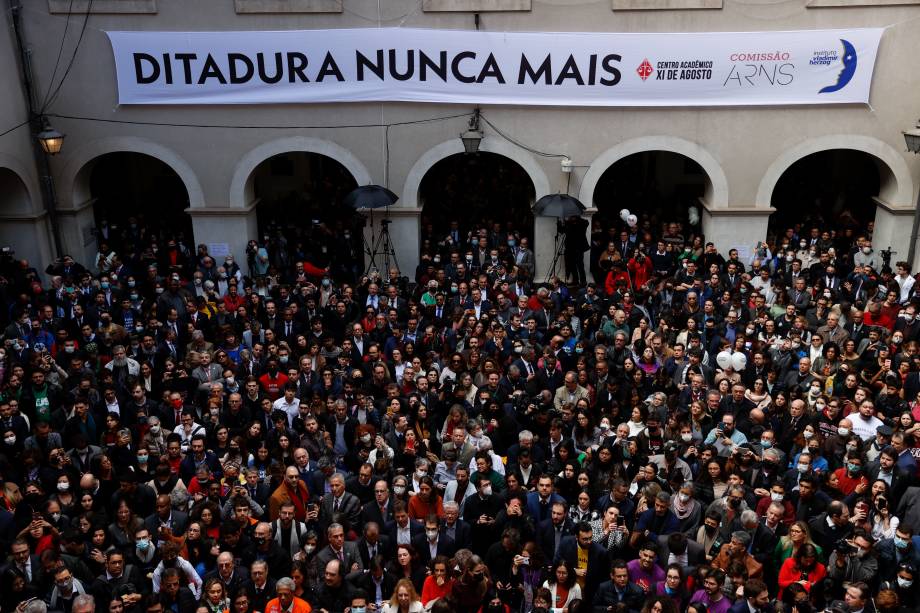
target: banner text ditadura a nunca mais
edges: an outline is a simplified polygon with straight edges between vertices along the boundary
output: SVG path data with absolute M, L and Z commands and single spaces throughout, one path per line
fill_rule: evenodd
M 327 30 L 215 32 L 108 32 L 115 58 L 120 104 L 260 104 L 390 101 L 481 104 L 584 106 L 721 106 L 867 103 L 882 29 L 829 30 L 733 33 L 507 33 L 393 28 Z

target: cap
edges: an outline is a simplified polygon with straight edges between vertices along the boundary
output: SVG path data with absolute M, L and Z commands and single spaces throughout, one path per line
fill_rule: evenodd
M 877 428 L 877 434 L 882 436 L 889 437 L 893 435 L 893 430 L 890 426 L 886 425 L 882 425 Z

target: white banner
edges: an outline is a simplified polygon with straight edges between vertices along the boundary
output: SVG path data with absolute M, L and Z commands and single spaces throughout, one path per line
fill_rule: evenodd
M 213 32 L 108 32 L 115 58 L 120 104 L 262 104 L 388 101 L 479 104 L 633 107 L 654 106 L 723 106 L 868 103 L 873 70 L 882 29 L 733 33 L 508 33 L 391 28 L 333 30 Z

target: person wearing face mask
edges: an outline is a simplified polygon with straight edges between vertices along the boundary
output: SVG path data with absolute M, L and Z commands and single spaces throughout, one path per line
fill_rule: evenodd
M 858 490 L 862 491 L 868 488 L 869 482 L 864 473 L 864 458 L 858 453 L 848 453 L 845 458 L 844 465 L 836 470 L 833 474 L 836 478 L 838 483 L 837 489 L 847 496 Z
M 915 530 L 910 526 L 903 523 L 896 530 L 894 537 L 880 540 L 876 546 L 879 558 L 880 576 L 883 581 L 896 581 L 896 576 L 900 576 L 899 567 L 903 565 L 909 565 L 916 569 L 920 569 L 920 536 L 915 536 Z M 917 570 L 912 573 L 916 579 Z

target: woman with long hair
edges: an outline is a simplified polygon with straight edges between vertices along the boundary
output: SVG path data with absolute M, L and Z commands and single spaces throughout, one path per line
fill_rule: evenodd
M 662 596 L 671 600 L 678 611 L 683 611 L 685 605 L 688 600 L 690 595 L 687 590 L 686 583 L 685 567 L 677 563 L 672 563 L 667 566 L 666 570 L 665 581 L 657 583 L 656 594 Z
M 420 613 L 425 610 L 411 579 L 406 578 L 401 578 L 397 583 L 390 601 L 383 606 L 382 613 Z
M 558 609 L 567 608 L 573 600 L 580 600 L 582 597 L 581 588 L 576 582 L 576 577 L 574 569 L 570 568 L 564 560 L 559 560 L 553 566 L 548 577 L 542 586 L 550 590 L 551 598 L 550 603 L 551 607 Z
M 423 587 L 421 597 L 421 603 L 426 606 L 433 600 L 446 597 L 450 592 L 452 586 L 453 580 L 448 571 L 449 561 L 447 557 L 439 555 L 434 558 L 430 565 L 430 574 L 426 577 Z
M 784 591 L 793 583 L 801 585 L 809 593 L 814 585 L 822 581 L 826 575 L 826 567 L 818 561 L 818 552 L 816 546 L 805 542 L 796 552 L 793 556 L 784 561 L 779 573 L 779 584 L 780 590 L 778 595 L 781 599 Z
M 675 515 L 679 521 L 679 531 L 691 536 L 694 534 L 699 525 L 702 520 L 704 510 L 702 504 L 694 498 L 695 488 L 693 482 L 685 481 L 679 488 L 676 494 L 671 497 L 671 510 Z
M 224 585 L 219 577 L 213 577 L 205 581 L 202 590 L 202 596 L 198 607 L 204 607 L 210 613 L 228 613 L 230 605 Z
M 420 565 L 418 561 L 418 555 L 414 547 L 408 544 L 401 544 L 396 547 L 394 560 L 391 562 L 389 572 L 399 579 L 406 579 L 410 581 L 413 586 L 417 586 L 416 592 L 420 591 L 427 574 L 424 566 Z
M 619 508 L 615 505 L 611 505 L 605 511 L 601 518 L 590 522 L 593 542 L 602 546 L 612 559 L 626 546 L 629 534 L 625 521 L 621 521 Z
M 704 464 L 704 469 L 697 478 L 697 498 L 703 504 L 708 506 L 712 501 L 722 498 L 728 486 L 722 464 L 714 457 Z
M 774 560 L 776 568 L 781 568 L 785 561 L 796 554 L 804 545 L 811 545 L 815 548 L 820 559 L 823 553 L 821 548 L 815 544 L 811 537 L 809 528 L 806 522 L 802 521 L 796 521 L 789 526 L 787 535 L 781 537 L 774 551 Z

